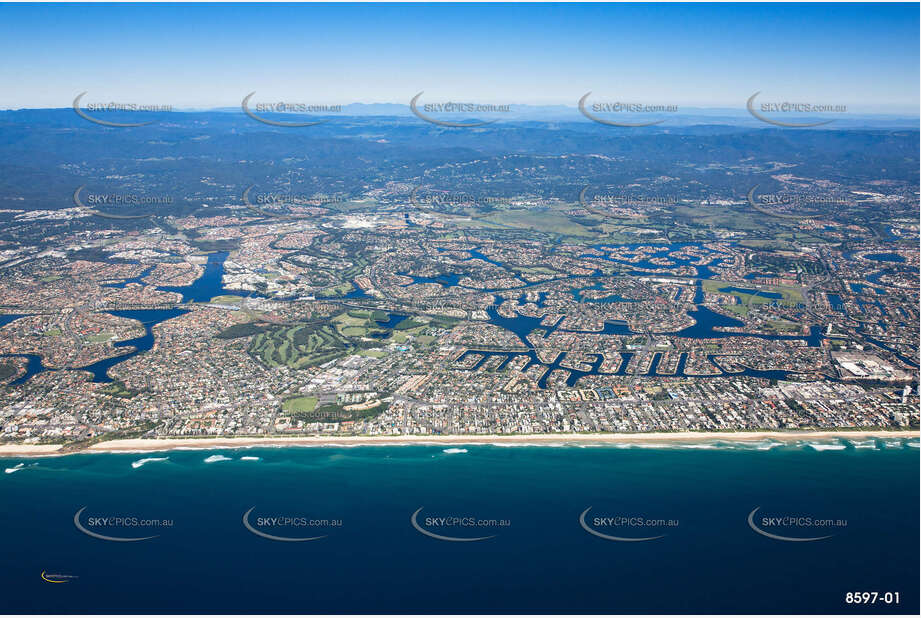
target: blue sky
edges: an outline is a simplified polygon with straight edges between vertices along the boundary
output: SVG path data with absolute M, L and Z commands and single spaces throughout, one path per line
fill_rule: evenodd
M 595 100 L 624 100 L 692 106 L 740 107 L 757 90 L 767 100 L 789 100 L 848 105 L 853 111 L 885 111 L 917 115 L 919 102 L 919 10 L 917 4 L 564 4 L 214 5 L 86 5 L 0 5 L 0 108 L 67 107 L 78 93 L 89 90 L 86 100 L 169 104 L 179 107 L 237 106 L 248 92 L 257 91 L 259 100 L 336 104 L 372 102 L 405 103 L 420 90 L 433 100 L 574 105 L 590 89 Z

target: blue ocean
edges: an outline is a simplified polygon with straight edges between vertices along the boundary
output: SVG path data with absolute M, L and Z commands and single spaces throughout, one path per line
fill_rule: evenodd
M 12 613 L 919 613 L 919 452 L 917 439 L 841 439 L 817 443 L 733 442 L 632 446 L 389 446 L 175 450 L 156 453 L 89 454 L 0 460 L 0 536 L 0 610 Z

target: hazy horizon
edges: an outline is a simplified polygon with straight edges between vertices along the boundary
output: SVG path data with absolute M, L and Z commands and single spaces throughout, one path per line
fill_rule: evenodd
M 406 105 L 421 90 L 430 101 L 469 101 L 478 103 L 574 106 L 590 90 L 594 100 L 668 104 L 697 109 L 743 109 L 747 98 L 759 91 L 769 100 L 845 105 L 853 112 L 919 115 L 919 24 L 917 4 L 850 4 L 775 5 L 719 5 L 551 4 L 475 4 L 397 5 L 262 4 L 256 12 L 247 4 L 208 4 L 4 5 L 0 23 L 1 81 L 16 86 L 0 90 L 0 109 L 52 109 L 69 107 L 77 94 L 88 91 L 87 100 L 171 105 L 174 109 L 238 107 L 242 98 L 254 90 L 263 100 L 345 105 L 353 103 Z

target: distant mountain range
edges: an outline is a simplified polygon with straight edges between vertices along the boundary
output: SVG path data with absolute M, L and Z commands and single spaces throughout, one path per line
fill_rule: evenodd
M 744 106 L 738 108 L 718 107 L 711 108 L 693 107 L 682 107 L 676 112 L 633 114 L 617 114 L 616 119 L 623 122 L 645 122 L 663 120 L 657 127 L 661 129 L 702 125 L 720 125 L 751 128 L 768 128 L 770 125 L 752 116 Z M 578 107 L 565 105 L 536 105 L 516 104 L 509 107 L 510 112 L 461 115 L 455 114 L 450 116 L 451 121 L 466 122 L 481 120 L 495 120 L 499 123 L 512 121 L 517 122 L 593 122 L 580 112 Z M 901 114 L 848 112 L 844 113 L 809 116 L 810 120 L 832 120 L 835 122 L 817 127 L 823 129 L 917 129 L 921 126 L 920 117 Z M 383 117 L 414 118 L 408 103 L 352 103 L 342 106 L 342 112 L 328 113 L 324 117 L 335 118 Z M 173 112 L 196 113 L 205 113 L 209 112 L 243 114 L 240 105 L 210 108 L 174 108 Z M 279 120 L 290 121 L 300 118 L 315 118 L 324 114 L 276 114 L 260 112 L 259 116 Z M 0 114 L 5 112 L 27 112 L 50 111 L 48 107 L 39 109 L 0 110 Z M 614 120 L 614 115 L 596 114 Z M 428 114 L 440 118 L 448 118 L 442 115 Z M 777 119 L 788 120 L 780 115 Z
M 743 105 L 738 108 L 720 107 L 709 108 L 699 107 L 679 107 L 679 112 L 671 112 L 639 114 L 623 114 L 619 116 L 626 122 L 637 122 L 664 119 L 660 126 L 675 125 L 679 126 L 725 124 L 725 125 L 758 127 L 766 124 L 752 116 Z M 577 106 L 509 104 L 510 111 L 505 113 L 482 114 L 485 119 L 556 122 L 592 122 L 581 114 Z M 835 128 L 919 128 L 919 117 L 902 114 L 867 113 L 846 113 L 830 115 L 816 115 L 817 119 L 834 119 Z M 354 103 L 342 106 L 342 112 L 335 115 L 362 117 L 367 116 L 384 116 L 407 117 L 413 115 L 409 104 L 387 103 Z M 240 107 L 220 107 L 209 109 L 196 109 L 187 111 L 213 111 L 234 113 L 242 111 Z

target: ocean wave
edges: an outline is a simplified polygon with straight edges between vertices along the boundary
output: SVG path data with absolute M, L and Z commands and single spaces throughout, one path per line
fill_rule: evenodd
M 444 449 L 443 452 L 447 454 L 452 454 L 467 453 L 468 451 L 467 449 L 461 448 L 447 448 L 449 449 Z
M 204 463 L 212 463 L 226 461 L 231 461 L 232 459 L 223 455 L 213 455 L 203 459 Z
M 872 439 L 866 440 L 858 440 L 852 439 L 848 441 L 855 449 L 876 449 L 877 447 L 876 440 Z
M 135 461 L 131 463 L 131 467 L 136 469 L 141 467 L 146 464 L 151 462 L 164 461 L 168 460 L 168 457 L 162 457 L 156 458 L 143 458 L 139 460 Z
M 905 446 L 914 448 L 918 448 L 921 447 L 921 442 L 917 441 L 914 441 L 910 440 L 905 443 Z
M 823 443 L 807 442 L 806 445 L 816 451 L 822 451 L 831 450 L 835 451 L 840 450 L 844 450 L 846 447 L 846 445 L 838 443 Z
M 784 442 L 777 441 L 768 439 L 768 440 L 745 442 L 737 442 L 731 443 L 733 447 L 742 450 L 750 450 L 767 451 L 775 448 L 785 446 Z
M 767 439 L 756 441 L 733 441 L 723 440 L 703 442 L 684 442 L 674 441 L 652 442 L 634 442 L 606 444 L 603 446 L 610 446 L 616 448 L 675 449 L 696 450 L 761 451 L 767 451 L 778 447 L 787 446 L 788 443 Z
M 901 440 L 882 440 L 882 444 L 884 448 L 900 448 L 904 445 Z
M 531 446 L 546 446 L 543 444 L 538 443 L 520 442 L 493 442 L 488 444 L 491 446 L 506 448 L 511 448 Z
M 6 474 L 11 474 L 18 471 L 23 469 L 26 465 L 24 463 L 20 463 L 15 466 L 10 468 L 6 468 L 5 471 Z
M 783 442 L 768 439 L 757 441 L 733 441 L 723 440 L 699 442 L 663 441 L 605 442 L 571 445 L 581 448 L 649 449 L 705 450 L 750 450 L 765 451 L 790 444 Z
M 241 461 L 258 461 L 262 459 L 260 457 L 252 456 L 242 456 L 244 457 L 240 457 Z
M 615 448 L 624 449 L 640 448 L 659 449 L 663 449 L 674 448 L 675 444 L 650 442 L 646 443 L 633 442 L 631 443 L 612 443 L 611 446 Z

